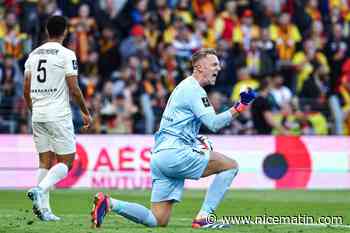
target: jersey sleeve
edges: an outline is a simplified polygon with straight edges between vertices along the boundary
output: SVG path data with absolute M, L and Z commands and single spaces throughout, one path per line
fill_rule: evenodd
M 77 76 L 78 74 L 78 65 L 75 53 L 72 51 L 68 51 L 65 57 L 65 75 L 68 76 Z
M 203 90 L 187 90 L 190 96 L 189 97 L 190 106 L 192 111 L 197 118 L 199 118 L 204 115 L 207 114 L 211 113 L 215 113 L 215 112 L 211 104 L 205 91 Z

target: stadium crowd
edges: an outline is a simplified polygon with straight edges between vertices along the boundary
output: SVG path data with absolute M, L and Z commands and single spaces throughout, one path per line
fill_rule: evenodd
M 0 133 L 31 133 L 30 116 L 23 99 L 23 67 L 28 54 L 45 40 L 45 22 L 49 15 L 66 15 L 71 26 L 65 45 L 75 51 L 79 62 L 79 81 L 93 118 L 93 126 L 90 133 L 128 133 L 149 134 L 157 130 L 161 115 L 170 93 L 183 78 L 191 74 L 190 60 L 192 53 L 202 47 L 216 48 L 223 66 L 216 85 L 207 89 L 211 104 L 218 113 L 225 110 L 238 100 L 240 91 L 248 85 L 259 90 L 259 97 L 249 110 L 233 121 L 231 126 L 221 130 L 219 134 L 262 134 L 307 135 L 350 134 L 350 61 L 349 54 L 350 18 L 350 0 L 164 0 L 21 0 L 3 0 L 0 9 Z M 74 122 L 77 132 L 82 124 L 78 109 L 73 103 Z

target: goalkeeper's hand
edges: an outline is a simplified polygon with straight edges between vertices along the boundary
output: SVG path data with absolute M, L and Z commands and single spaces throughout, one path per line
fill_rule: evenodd
M 248 89 L 240 93 L 240 100 L 234 107 L 236 111 L 240 113 L 241 112 L 245 111 L 248 105 L 253 102 L 256 97 L 257 97 L 257 93 L 251 88 L 249 87 Z

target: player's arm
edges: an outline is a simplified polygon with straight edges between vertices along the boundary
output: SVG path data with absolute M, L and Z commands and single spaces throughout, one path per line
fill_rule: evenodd
M 30 94 L 31 86 L 31 73 L 28 71 L 27 70 L 24 74 L 24 88 L 23 93 L 26 104 L 29 110 L 32 112 L 32 102 Z
M 250 103 L 256 98 L 256 94 L 253 90 L 249 88 L 247 91 L 244 91 L 240 93 L 240 101 L 234 106 L 228 110 L 219 114 L 216 114 L 214 110 L 210 111 L 209 110 L 207 114 L 203 114 L 200 118 L 202 123 L 209 129 L 214 132 L 216 132 L 222 128 L 229 125 L 231 123 L 232 119 L 238 116 L 241 112 L 245 111 Z
M 213 132 L 217 132 L 218 131 L 222 128 L 229 125 L 231 122 L 233 118 L 233 116 L 230 112 L 230 110 L 228 110 L 217 115 L 215 112 L 208 113 L 200 117 L 201 122 L 210 130 Z
M 80 88 L 78 84 L 78 80 L 76 75 L 72 75 L 66 77 L 68 87 L 71 94 L 76 103 L 78 104 L 83 115 L 84 126 L 88 128 L 91 123 L 91 117 L 87 107 L 82 93 Z
M 75 52 L 68 52 L 65 57 L 65 72 L 66 80 L 69 90 L 69 91 L 72 96 L 74 100 L 79 106 L 82 113 L 82 116 L 84 124 L 84 128 L 87 129 L 91 124 L 92 120 L 84 99 L 84 98 L 78 83 L 78 65 L 76 57 L 74 53 Z

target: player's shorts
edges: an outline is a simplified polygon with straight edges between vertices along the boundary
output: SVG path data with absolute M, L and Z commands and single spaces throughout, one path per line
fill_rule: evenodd
M 74 153 L 76 152 L 76 147 L 74 131 L 73 123 L 71 117 L 67 117 L 59 121 L 47 122 L 32 122 L 34 142 L 37 150 L 40 153 L 51 151 L 55 152 L 58 155 L 64 155 Z
M 151 161 L 152 187 L 151 202 L 172 201 L 180 202 L 183 192 L 185 179 L 199 179 L 202 175 L 207 167 L 209 160 L 209 151 L 204 152 L 192 147 L 187 147 L 180 149 L 173 149 L 163 150 L 152 154 Z

